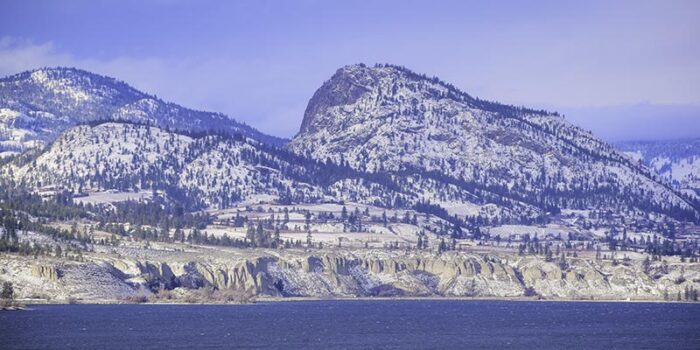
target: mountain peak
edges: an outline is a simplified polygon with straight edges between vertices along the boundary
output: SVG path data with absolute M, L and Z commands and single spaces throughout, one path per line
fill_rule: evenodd
M 43 95 L 49 94 L 52 99 L 65 99 L 75 104 L 95 103 L 118 95 L 122 101 L 134 101 L 145 98 L 154 98 L 156 97 L 142 92 L 119 80 L 80 69 L 69 67 L 45 67 L 20 73 L 0 79 L 0 88 L 9 87 L 21 100 L 21 95 L 39 89 Z M 5 92 L 0 92 L 0 99 L 7 96 Z M 42 104 L 45 102 L 35 101 Z
M 21 151 L 27 148 L 44 145 L 52 140 L 63 131 L 77 124 L 86 123 L 102 120 L 121 120 L 148 123 L 168 129 L 195 132 L 223 132 L 233 134 L 241 134 L 259 141 L 279 146 L 284 144 L 286 140 L 261 133 L 249 126 L 238 122 L 222 114 L 195 110 L 164 101 L 155 96 L 142 92 L 119 80 L 75 68 L 61 67 L 52 67 L 27 71 L 0 79 L 0 107 L 4 116 L 0 129 L 8 131 L 0 135 L 0 153 Z
M 32 70 L 28 71 L 28 72 L 32 78 L 38 75 L 42 75 L 47 76 L 53 79 L 58 79 L 63 78 L 74 77 L 78 78 L 85 77 L 98 77 L 107 78 L 98 74 L 74 67 L 69 67 L 58 66 L 54 67 L 45 67 Z
M 363 63 L 358 63 L 344 66 L 338 69 L 328 81 L 346 80 L 359 85 L 370 85 L 377 82 L 381 79 L 392 81 L 403 80 L 422 80 L 431 81 L 452 89 L 458 90 L 450 85 L 441 81 L 435 77 L 431 78 L 425 75 L 418 74 L 402 66 L 390 64 L 377 64 L 370 66 Z
M 99 84 L 125 87 L 137 91 L 127 84 L 114 78 L 102 75 L 81 69 L 72 67 L 65 67 L 59 66 L 57 67 L 45 67 L 26 71 L 2 78 L 0 78 L 0 82 L 33 82 L 39 84 L 44 84 L 50 81 L 56 81 L 60 80 L 67 83 L 93 85 Z

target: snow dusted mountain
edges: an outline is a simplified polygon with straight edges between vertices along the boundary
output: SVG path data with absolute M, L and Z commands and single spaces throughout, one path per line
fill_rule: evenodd
M 92 125 L 75 126 L 64 133 L 48 148 L 36 154 L 28 152 L 0 169 L 3 176 L 26 188 L 67 190 L 76 194 L 85 192 L 110 190 L 125 191 L 162 190 L 193 208 L 225 208 L 242 201 L 256 201 L 262 199 L 267 201 L 305 203 L 345 200 L 388 206 L 396 192 L 352 170 L 316 162 L 241 136 L 201 135 L 169 131 L 151 126 L 126 122 L 99 122 Z
M 675 186 L 685 193 L 692 193 L 697 196 L 700 196 L 700 139 L 686 139 L 684 140 L 654 141 L 643 141 L 623 142 L 616 144 L 618 148 L 634 159 L 640 161 L 655 170 L 660 176 L 669 181 Z
M 656 213 L 682 220 L 699 220 L 698 200 L 675 191 L 667 182 L 658 182 L 646 167 L 553 113 L 479 100 L 435 78 L 428 78 L 400 67 L 355 65 L 342 68 L 311 97 L 299 134 L 283 149 L 276 148 L 281 142 L 218 114 L 194 111 L 158 100 L 115 80 L 72 69 L 36 70 L 0 80 L 0 128 L 3 151 L 26 151 L 1 163 L 0 174 L 20 186 L 35 189 L 65 189 L 75 194 L 93 191 L 139 191 L 162 190 L 191 208 L 226 208 L 245 201 L 300 203 L 348 201 L 433 214 L 461 225 L 540 222 L 563 209 L 607 209 L 636 216 L 640 213 Z
M 331 160 L 364 171 L 390 173 L 407 183 L 430 182 L 431 186 L 416 186 L 415 192 L 421 199 L 444 207 L 452 214 L 469 214 L 471 208 L 495 203 L 501 208 L 512 208 L 516 205 L 541 210 L 604 208 L 663 213 L 678 218 L 697 220 L 700 216 L 697 203 L 683 197 L 669 187 L 655 180 L 649 171 L 586 131 L 572 125 L 557 114 L 485 101 L 473 97 L 440 80 L 416 74 L 404 68 L 390 65 L 367 66 L 360 64 L 341 68 L 315 92 L 307 107 L 300 131 L 286 147 L 293 152 L 320 160 Z
M 278 145 L 285 143 L 283 139 L 263 134 L 247 125 L 237 122 L 222 114 L 198 111 L 165 102 L 152 95 L 141 92 L 120 81 L 81 70 L 70 68 L 48 68 L 25 72 L 0 79 L 0 154 L 7 152 L 20 152 L 25 149 L 44 145 L 56 138 L 61 132 L 80 123 L 103 120 L 123 120 L 152 124 L 164 128 L 194 132 L 217 130 L 232 133 L 238 133 L 263 142 Z

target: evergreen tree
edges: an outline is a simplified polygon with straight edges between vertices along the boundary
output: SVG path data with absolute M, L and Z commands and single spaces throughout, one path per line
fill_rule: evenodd
M 13 285 L 11 282 L 7 281 L 3 283 L 2 291 L 0 293 L 0 298 L 5 299 L 14 299 L 14 290 Z
M 273 247 L 278 247 L 281 241 L 280 236 L 280 231 L 278 227 L 276 227 L 274 233 L 274 243 Z

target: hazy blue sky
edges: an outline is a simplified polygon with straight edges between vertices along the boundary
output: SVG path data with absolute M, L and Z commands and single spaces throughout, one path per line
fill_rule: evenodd
M 700 1 L 408 1 L 132 1 L 0 1 L 0 76 L 44 66 L 73 66 L 120 78 L 143 90 L 186 106 L 225 113 L 269 133 L 288 137 L 297 132 L 307 102 L 317 87 L 341 66 L 357 62 L 401 64 L 418 72 L 437 76 L 476 96 L 504 102 L 560 110 L 571 120 L 609 140 L 700 137 Z

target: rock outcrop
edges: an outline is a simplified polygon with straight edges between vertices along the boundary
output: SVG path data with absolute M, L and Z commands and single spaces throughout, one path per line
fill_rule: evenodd
M 57 267 L 49 265 L 36 264 L 32 266 L 31 271 L 31 276 L 47 280 L 53 282 L 57 281 L 59 278 L 59 271 Z

